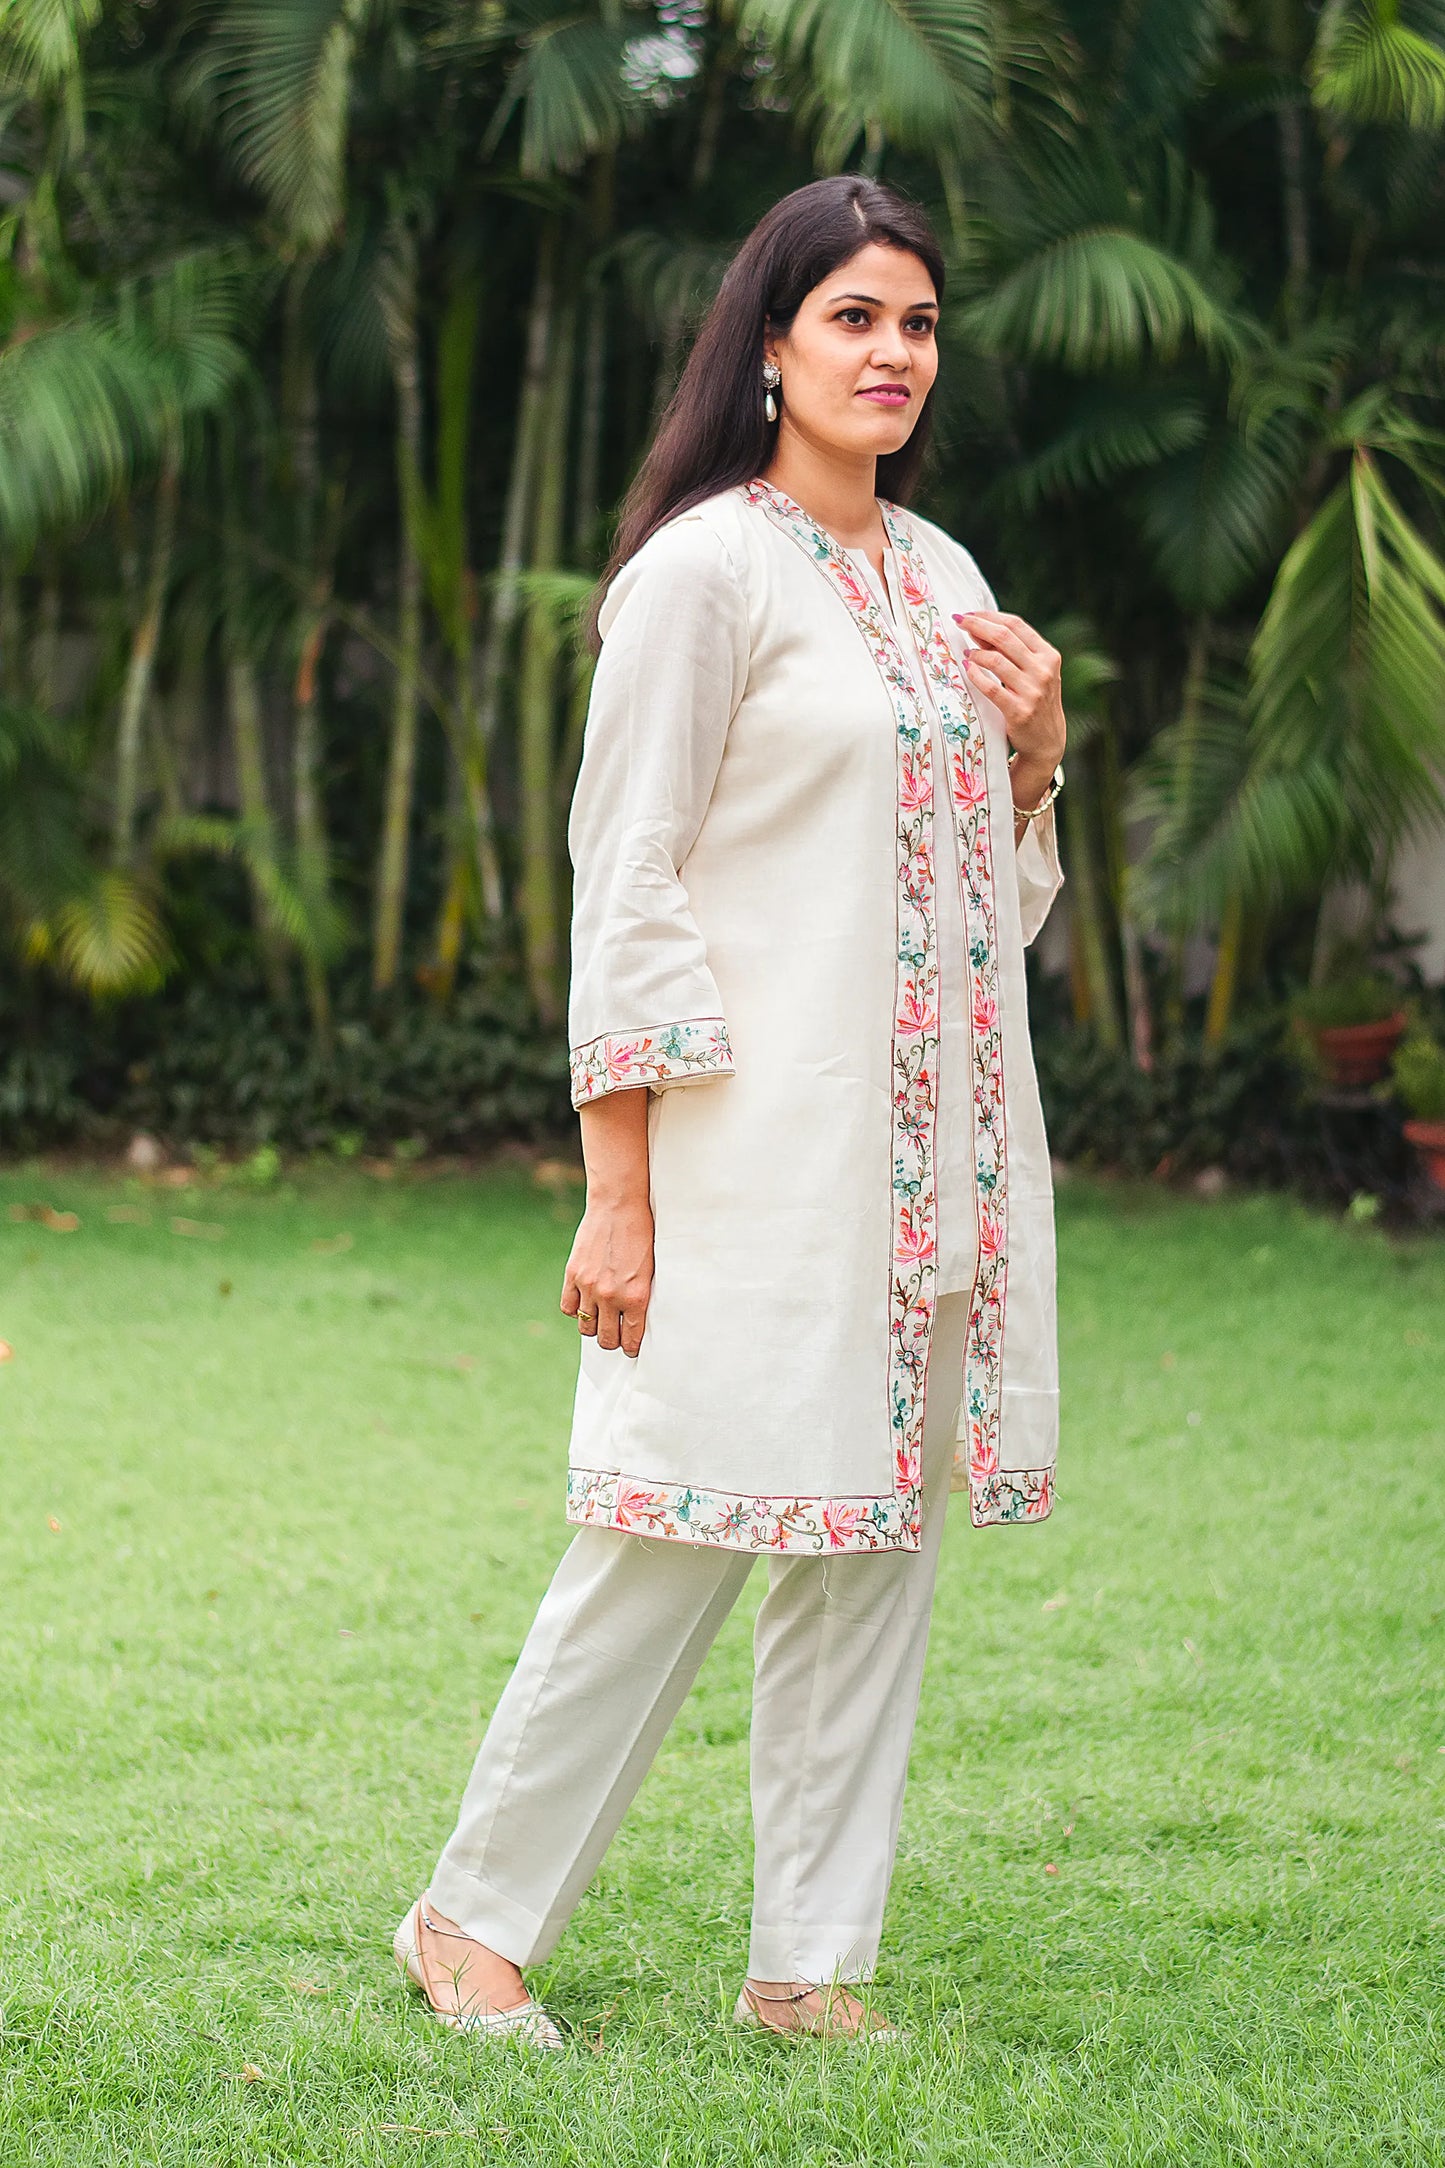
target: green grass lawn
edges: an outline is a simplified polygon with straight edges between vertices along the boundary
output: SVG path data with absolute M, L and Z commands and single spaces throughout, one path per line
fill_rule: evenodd
M 1424 2164 L 1444 2161 L 1445 1809 L 1445 1251 L 1324 1222 L 1274 1198 L 1202 1202 L 1074 1183 L 1060 1197 L 1066 1434 L 1058 1511 L 1041 1529 L 972 1531 L 954 1499 L 879 1992 L 910 2042 L 875 2051 L 755 2039 L 727 2022 L 745 1954 L 750 1861 L 746 1784 L 749 1604 L 732 1619 L 595 1887 L 538 1984 L 576 2039 L 553 2061 L 473 2048 L 432 2026 L 393 1970 L 388 1939 L 444 1838 L 483 1723 L 566 1536 L 560 1502 L 576 1342 L 555 1301 L 575 1211 L 515 1168 L 480 1181 L 307 1176 L 274 1192 L 170 1191 L 52 1172 L 0 1173 L 0 1207 L 40 1200 L 80 1216 L 76 1229 L 0 1220 L 0 1521 L 4 1925 L 0 2153 L 3 2166 L 245 2163 L 828 2164 Z

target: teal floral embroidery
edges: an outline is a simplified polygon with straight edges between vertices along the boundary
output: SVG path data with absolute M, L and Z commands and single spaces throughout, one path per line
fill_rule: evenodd
M 571 1051 L 570 1060 L 572 1105 L 578 1107 L 613 1090 L 671 1084 L 687 1079 L 732 1074 L 734 1062 L 726 1026 L 720 1017 L 673 1022 L 650 1032 L 605 1034 Z
M 572 1524 L 600 1526 L 631 1534 L 694 1542 L 706 1546 L 753 1552 L 831 1553 L 916 1547 L 916 1536 L 909 1536 L 897 1501 L 870 1499 L 803 1499 L 785 1496 L 753 1497 L 680 1485 L 647 1486 L 609 1472 L 572 1469 L 568 1478 L 566 1514 Z

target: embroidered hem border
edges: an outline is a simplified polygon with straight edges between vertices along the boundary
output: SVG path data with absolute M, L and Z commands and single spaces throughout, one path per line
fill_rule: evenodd
M 746 1552 L 838 1553 L 917 1549 L 922 1524 L 909 1525 L 898 1497 L 815 1499 L 752 1496 L 679 1484 L 654 1485 L 611 1472 L 573 1469 L 568 1474 L 566 1516 L 568 1522 Z
M 678 1484 L 654 1485 L 610 1472 L 573 1470 L 568 1475 L 566 1513 L 568 1523 L 751 1553 L 795 1552 L 832 1555 L 917 1549 L 919 1534 L 909 1531 L 896 1498 L 809 1500 L 757 1497 Z M 976 1526 L 1044 1520 L 1052 1509 L 1054 1470 L 999 1471 L 985 1480 L 973 1519 Z
M 607 1093 L 625 1089 L 684 1082 L 734 1073 L 734 1060 L 724 1019 L 713 1017 L 674 1022 L 647 1032 L 603 1034 L 569 1052 L 572 1105 L 576 1108 Z

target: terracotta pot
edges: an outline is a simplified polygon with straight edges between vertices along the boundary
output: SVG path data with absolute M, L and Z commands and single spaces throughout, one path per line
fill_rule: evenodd
M 1418 1152 L 1428 1178 L 1437 1187 L 1445 1192 L 1445 1121 L 1432 1121 L 1414 1119 L 1404 1122 L 1403 1134 Z
M 1343 1088 L 1370 1085 L 1384 1076 L 1408 1023 L 1403 1011 L 1387 1018 L 1357 1025 L 1313 1028 L 1312 1034 L 1330 1082 Z

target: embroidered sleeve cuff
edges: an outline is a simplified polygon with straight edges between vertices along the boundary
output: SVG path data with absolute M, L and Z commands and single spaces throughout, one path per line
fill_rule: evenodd
M 570 1051 L 572 1105 L 577 1108 L 611 1092 L 642 1087 L 660 1090 L 733 1073 L 734 1063 L 725 1023 L 720 1017 L 679 1021 L 651 1031 L 602 1035 Z

